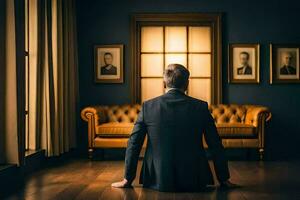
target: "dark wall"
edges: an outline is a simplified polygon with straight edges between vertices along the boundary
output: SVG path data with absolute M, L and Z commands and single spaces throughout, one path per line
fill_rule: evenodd
M 269 85 L 269 43 L 292 43 L 300 44 L 300 5 L 297 0 L 268 1 L 256 0 L 247 1 L 235 0 L 150 0 L 123 1 L 111 0 L 77 0 L 78 42 L 79 57 L 80 87 L 81 108 L 93 104 L 121 104 L 130 102 L 130 75 L 131 71 L 130 56 L 130 14 L 138 12 L 157 12 L 161 13 L 174 12 L 219 12 L 223 13 L 223 93 L 223 103 L 258 104 L 267 106 L 271 109 L 273 116 L 266 133 L 266 156 L 271 159 L 300 158 L 300 84 L 283 84 Z M 261 81 L 260 85 L 248 84 L 228 84 L 227 73 L 227 48 L 229 43 L 261 43 Z M 93 79 L 93 45 L 98 44 L 113 44 L 120 43 L 125 44 L 125 84 L 94 84 Z M 80 137 L 86 141 L 86 125 L 82 123 L 80 127 Z

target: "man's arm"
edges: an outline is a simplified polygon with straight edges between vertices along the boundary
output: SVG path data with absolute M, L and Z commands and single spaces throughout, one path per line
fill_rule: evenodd
M 133 181 L 136 175 L 137 166 L 140 152 L 143 144 L 144 142 L 145 136 L 147 131 L 146 126 L 144 122 L 144 105 L 143 103 L 141 111 L 138 116 L 137 121 L 136 121 L 132 132 L 128 141 L 128 145 L 126 150 L 125 165 L 125 171 L 124 180 L 119 182 L 113 183 L 112 186 L 115 187 L 129 187 Z
M 206 141 L 213 158 L 214 166 L 216 174 L 217 177 L 220 183 L 224 183 L 228 180 L 230 176 L 228 166 L 228 161 L 227 161 L 223 145 L 221 140 L 219 136 L 213 119 L 208 109 L 208 105 L 206 104 L 205 110 L 206 114 L 206 120 L 204 133 L 205 139 Z

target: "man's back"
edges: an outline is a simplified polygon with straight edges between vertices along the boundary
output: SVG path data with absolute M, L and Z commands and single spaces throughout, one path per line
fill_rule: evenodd
M 189 82 L 189 71 L 183 66 L 179 64 L 170 64 L 164 72 L 164 86 L 169 90 L 166 94 L 148 101 L 144 103 L 128 142 L 125 161 L 125 174 L 123 180 L 112 184 L 113 187 L 126 187 L 130 186 L 135 178 L 139 154 L 147 134 L 148 140 L 143 165 L 140 176 L 140 182 L 146 187 L 161 191 L 198 191 L 207 185 L 213 184 L 213 180 L 212 176 L 203 146 L 202 139 L 203 133 L 213 156 L 214 164 L 217 177 L 221 184 L 230 185 L 229 178 L 229 172 L 226 158 L 224 154 L 224 150 L 213 119 L 208 109 L 207 103 L 185 95 Z
M 207 108 L 207 103 L 187 96 L 183 92 L 176 90 L 171 90 L 166 94 L 151 100 L 144 103 L 143 108 L 143 117 L 142 121 L 147 131 L 148 141 L 142 169 L 140 177 L 140 182 L 146 187 L 162 191 L 197 191 L 209 184 L 213 184 L 213 179 L 203 147 L 202 142 L 202 134 L 207 128 L 208 120 L 212 120 Z M 212 140 L 216 140 L 218 148 L 222 151 L 219 138 L 213 138 Z M 227 169 L 222 169 L 225 173 L 223 179 L 228 179 Z M 218 133 L 213 133 L 212 137 L 216 137 Z

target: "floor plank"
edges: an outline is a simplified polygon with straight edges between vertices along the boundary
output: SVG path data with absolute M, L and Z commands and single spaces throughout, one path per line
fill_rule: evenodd
M 130 189 L 118 189 L 110 187 L 111 183 L 122 179 L 124 172 L 124 161 L 91 161 L 83 159 L 76 159 L 59 166 L 47 168 L 37 172 L 26 178 L 24 187 L 7 198 L 9 200 L 17 200 L 21 199 L 30 200 L 67 200 L 75 199 L 78 200 L 94 199 L 123 200 L 196 200 L 216 199 L 247 200 L 253 199 L 258 200 L 294 199 L 296 200 L 300 199 L 300 192 L 299 188 L 300 184 L 300 162 L 267 162 L 245 161 L 232 161 L 229 163 L 232 180 L 243 187 L 229 191 L 220 190 L 217 186 L 212 187 L 201 193 L 165 193 L 143 188 L 138 182 L 138 176 L 134 182 L 134 188 Z M 138 173 L 141 167 L 141 160 L 138 166 Z

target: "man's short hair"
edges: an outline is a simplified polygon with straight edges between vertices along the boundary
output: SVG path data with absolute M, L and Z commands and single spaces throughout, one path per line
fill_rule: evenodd
M 113 57 L 112 53 L 108 52 L 107 51 L 104 55 L 104 57 L 107 55 L 111 55 L 109 56 Z
M 164 72 L 164 82 L 165 82 L 167 87 L 170 88 L 181 88 L 185 87 L 188 81 L 190 74 L 190 73 L 183 65 L 179 64 L 169 64 Z
M 243 52 L 240 53 L 241 56 L 243 54 L 247 56 L 247 58 L 248 60 L 250 56 L 248 52 L 243 51 Z

